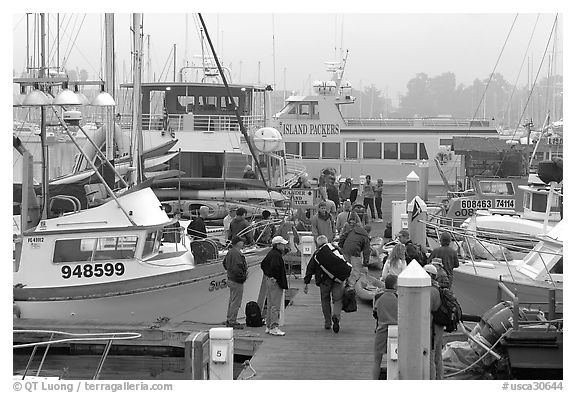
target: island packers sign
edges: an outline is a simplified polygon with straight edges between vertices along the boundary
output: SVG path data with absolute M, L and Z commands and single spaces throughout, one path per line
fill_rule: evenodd
M 340 127 L 338 124 L 318 123 L 291 123 L 293 124 L 282 123 L 280 129 L 281 133 L 284 135 L 306 135 L 317 136 L 336 135 L 340 135 Z

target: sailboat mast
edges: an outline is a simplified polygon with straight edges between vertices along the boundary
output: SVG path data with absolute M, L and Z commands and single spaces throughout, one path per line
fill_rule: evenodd
M 132 173 L 132 184 L 137 184 L 143 182 L 143 170 L 141 153 L 143 149 L 142 144 L 142 131 L 141 108 L 141 77 L 142 55 L 142 14 L 135 14 L 133 16 L 133 24 L 132 28 L 133 32 L 133 91 L 132 114 L 132 165 L 135 169 Z
M 116 99 L 115 90 L 115 73 L 114 66 L 115 62 L 114 55 L 114 14 L 110 13 L 105 13 L 105 57 L 106 63 L 105 72 L 105 91 L 109 92 L 112 98 Z M 113 115 L 110 108 L 106 107 L 105 119 L 106 129 L 106 158 L 112 163 L 114 159 L 114 124 Z

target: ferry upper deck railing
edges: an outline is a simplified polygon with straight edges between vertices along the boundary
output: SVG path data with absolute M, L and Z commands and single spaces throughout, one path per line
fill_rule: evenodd
M 485 128 L 492 127 L 491 120 L 449 119 L 381 119 L 375 118 L 371 119 L 355 118 L 348 118 L 344 120 L 347 126 L 383 127 L 406 128 L 428 127 L 426 128 L 443 127 L 467 128 L 476 127 L 481 127 Z
M 161 114 L 142 114 L 142 130 L 175 131 L 226 131 L 224 132 L 236 131 L 240 132 L 240 128 L 236 117 L 233 113 L 229 114 L 208 115 L 172 114 L 165 116 Z M 241 116 L 244 126 L 248 129 L 253 129 L 260 128 L 265 126 L 265 118 L 261 115 L 252 115 L 250 116 Z M 130 130 L 132 127 L 132 117 L 128 114 L 120 114 L 116 120 L 123 130 Z
M 99 379 L 102 368 L 114 340 L 127 340 L 140 338 L 142 334 L 131 332 L 95 333 L 72 333 L 48 330 L 31 330 L 24 329 L 20 330 L 13 330 L 13 334 L 50 334 L 49 340 L 44 341 L 20 344 L 13 344 L 13 349 L 31 347 L 33 347 L 33 349 L 22 377 L 23 381 L 29 370 L 37 350 L 40 347 L 45 346 L 46 348 L 36 372 L 36 377 L 38 377 L 42 368 L 51 345 L 54 344 L 62 344 L 74 342 L 88 342 L 92 343 L 96 341 L 107 341 L 93 378 L 95 380 Z

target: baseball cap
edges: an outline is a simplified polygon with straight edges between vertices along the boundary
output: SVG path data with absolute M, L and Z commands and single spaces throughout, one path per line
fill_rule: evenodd
M 436 275 L 437 274 L 437 270 L 436 267 L 431 264 L 427 264 L 425 265 L 424 266 L 424 270 L 428 273 Z
M 271 243 L 274 245 L 275 244 L 288 244 L 288 241 L 286 240 L 281 236 L 276 236 L 272 239 Z

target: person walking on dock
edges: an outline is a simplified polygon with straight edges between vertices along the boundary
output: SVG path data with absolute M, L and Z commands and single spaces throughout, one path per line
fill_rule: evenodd
M 264 274 L 266 282 L 267 312 L 265 333 L 276 336 L 283 336 L 286 334 L 278 328 L 279 324 L 280 309 L 282 300 L 283 290 L 288 289 L 288 285 L 286 275 L 285 264 L 282 256 L 288 241 L 281 236 L 275 236 L 272 240 L 272 248 L 261 263 L 261 268 Z
M 332 215 L 328 212 L 327 205 L 326 201 L 321 201 L 318 206 L 318 212 L 312 217 L 311 222 L 312 235 L 316 240 L 319 235 L 325 235 L 328 239 L 329 243 L 333 241 L 336 234 L 335 224 Z
M 383 182 L 383 178 L 382 180 L 381 178 L 377 180 L 377 184 L 374 188 L 374 192 L 375 198 L 374 200 L 378 218 L 373 222 L 383 223 L 382 206 L 382 196 L 384 187 Z
M 406 261 L 408 265 L 414 258 L 418 261 L 421 266 L 427 265 L 427 256 L 421 252 L 418 246 L 414 244 L 410 238 L 410 234 L 408 230 L 402 229 L 398 234 L 398 241 L 403 244 L 406 248 Z
M 351 201 L 347 200 L 343 202 L 343 212 L 339 213 L 336 220 L 336 234 L 341 235 L 348 221 L 348 217 L 351 215 L 357 215 L 356 213 L 352 211 L 352 206 Z M 358 216 L 357 221 L 360 221 L 360 218 Z
M 441 305 L 441 299 L 439 290 L 439 286 L 436 280 L 437 270 L 432 264 L 426 264 L 423 269 L 431 276 L 430 301 L 430 308 L 431 312 L 430 321 L 431 343 L 430 370 L 430 379 L 435 379 L 439 380 L 443 379 L 443 368 L 442 351 L 444 326 L 435 323 L 432 313 L 439 309 Z
M 432 261 L 437 258 L 441 260 L 442 266 L 446 273 L 448 277 L 449 283 L 449 288 L 451 288 L 453 280 L 453 269 L 459 267 L 459 261 L 457 253 L 454 249 L 450 247 L 451 237 L 449 233 L 443 232 L 440 236 L 440 242 L 441 246 L 432 250 L 428 260 Z
M 227 313 L 226 326 L 235 329 L 243 329 L 243 326 L 237 322 L 237 315 L 242 302 L 244 282 L 246 281 L 248 272 L 245 258 L 241 251 L 241 250 L 244 245 L 242 239 L 236 235 L 231 242 L 232 246 L 226 255 L 223 261 L 224 268 L 227 272 L 227 285 L 230 291 L 230 295 Z
M 304 293 L 308 294 L 308 286 L 313 274 L 315 277 L 315 283 L 320 289 L 320 293 L 321 305 L 324 318 L 324 328 L 328 330 L 332 327 L 334 332 L 338 333 L 340 329 L 340 325 L 342 306 L 342 299 L 344 292 L 344 280 L 339 279 L 334 276 L 332 278 L 328 275 L 330 271 L 334 271 L 342 265 L 347 263 L 338 249 L 330 245 L 326 236 L 322 235 L 317 237 L 318 248 L 312 256 L 307 266 L 306 273 L 304 279 Z M 331 306 L 332 301 L 333 309 Z
M 406 247 L 401 243 L 399 243 L 394 246 L 392 250 L 388 256 L 383 268 L 381 276 L 381 281 L 385 281 L 386 277 L 391 274 L 398 276 L 407 266 L 405 257 Z
M 348 224 L 340 238 L 338 245 L 343 251 L 345 259 L 351 263 L 352 267 L 352 272 L 348 280 L 348 285 L 353 287 L 360 278 L 362 274 L 367 274 L 370 255 L 371 252 L 369 236 L 362 226 L 358 225 L 357 216 L 351 215 L 348 219 Z
M 381 373 L 381 365 L 383 356 L 387 353 L 388 326 L 398 324 L 398 308 L 397 281 L 397 275 L 389 274 L 384 278 L 385 288 L 379 295 L 374 304 L 374 316 L 377 321 L 377 325 L 374 344 L 374 354 L 373 379 L 378 380 Z
M 363 205 L 367 215 L 369 206 L 372 220 L 376 219 L 375 210 L 374 200 L 375 194 L 374 185 L 371 181 L 371 175 L 366 175 L 364 184 L 362 188 Z

